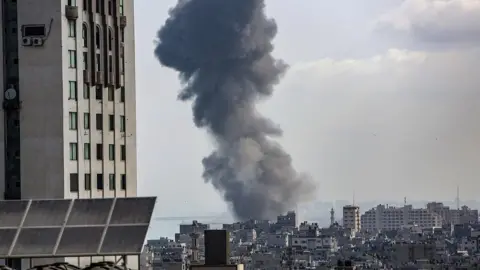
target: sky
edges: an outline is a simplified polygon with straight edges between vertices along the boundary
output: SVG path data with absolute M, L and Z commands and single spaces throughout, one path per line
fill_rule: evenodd
M 277 87 L 272 98 L 259 104 L 262 112 L 283 128 L 284 136 L 279 140 L 290 153 L 298 170 L 310 174 L 318 186 L 316 200 L 350 199 L 354 192 L 356 200 L 410 199 L 417 200 L 453 200 L 458 184 L 462 199 L 475 199 L 480 188 L 480 80 L 480 0 L 299 0 L 267 0 L 267 12 L 278 24 L 274 55 L 290 63 L 289 71 Z M 203 181 L 201 159 L 212 151 L 211 140 L 204 131 L 196 128 L 192 120 L 191 104 L 176 100 L 180 86 L 176 72 L 161 66 L 153 55 L 156 34 L 167 18 L 169 9 L 175 5 L 176 0 L 135 0 L 135 6 L 138 154 L 138 194 L 158 196 L 155 216 L 201 215 L 225 211 L 227 207 L 213 187 Z

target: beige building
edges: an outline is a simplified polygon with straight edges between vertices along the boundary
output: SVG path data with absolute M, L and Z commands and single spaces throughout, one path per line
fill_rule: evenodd
M 1 112 L 0 151 L 4 153 L 0 155 L 0 192 L 7 199 L 64 198 L 94 198 L 136 196 L 137 190 L 136 126 L 134 31 L 134 3 L 129 0 L 6 0 L 0 2 L 2 31 L 0 46 L 2 61 L 0 79 L 4 87 L 3 108 Z M 137 265 L 133 257 L 129 263 Z M 83 264 L 92 262 L 89 257 Z
M 361 227 L 360 216 L 360 210 L 359 206 L 352 205 L 348 205 L 343 207 L 343 227 L 349 229 L 354 233 L 360 231 Z
M 6 0 L 1 8 L 6 15 L 1 21 L 6 32 L 2 37 L 3 65 L 0 80 L 4 83 L 3 115 L 0 119 L 3 130 L 0 134 L 0 149 L 7 155 L 0 155 L 0 179 L 5 184 L 0 184 L 0 192 L 5 193 L 6 199 L 33 198 L 88 198 L 136 195 L 136 158 L 135 87 L 133 1 L 111 0 L 84 1 L 80 0 L 30 0 L 16 1 Z

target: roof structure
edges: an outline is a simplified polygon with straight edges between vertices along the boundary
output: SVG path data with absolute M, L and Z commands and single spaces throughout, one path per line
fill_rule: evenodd
M 150 222 L 156 200 L 155 197 L 134 197 L 130 198 L 88 199 L 39 200 L 0 201 L 0 258 L 68 257 L 124 255 L 136 255 L 140 254 Z

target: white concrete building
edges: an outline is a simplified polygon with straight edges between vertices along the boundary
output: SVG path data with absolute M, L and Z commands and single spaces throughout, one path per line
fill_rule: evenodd
M 5 154 L 0 154 L 0 193 L 7 199 L 68 198 L 95 198 L 135 196 L 137 192 L 136 149 L 136 127 L 134 29 L 134 1 L 116 0 L 5 0 L 0 3 L 3 34 L 0 35 L 1 64 L 0 80 L 4 86 L 3 105 L 0 120 L 0 151 Z M 138 264 L 133 258 L 129 260 L 134 265 Z M 92 259 L 87 259 L 82 264 L 90 263 Z
M 442 218 L 437 214 L 432 212 L 427 209 L 414 209 L 410 204 L 402 207 L 397 207 L 378 205 L 378 206 L 367 211 L 361 216 L 362 229 L 367 230 L 399 229 L 410 224 L 415 224 L 422 228 L 442 227 Z
M 343 227 L 347 229 L 350 229 L 352 233 L 356 233 L 356 232 L 360 231 L 361 227 L 360 214 L 360 210 L 359 206 L 352 205 L 348 205 L 343 207 Z

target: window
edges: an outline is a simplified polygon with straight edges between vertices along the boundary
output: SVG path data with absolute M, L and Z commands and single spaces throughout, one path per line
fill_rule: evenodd
M 71 37 L 76 37 L 76 21 L 74 20 L 68 20 L 68 29 L 69 33 L 68 36 Z
M 69 112 L 69 129 L 72 130 L 77 130 L 77 121 L 78 121 L 77 117 L 77 113 L 75 112 Z
M 76 68 L 77 66 L 76 51 L 74 50 L 70 50 L 68 51 L 69 55 L 69 68 Z
M 108 58 L 108 68 L 110 73 L 114 72 L 113 71 L 113 59 L 112 55 L 109 55 Z
M 91 190 L 91 175 L 90 173 L 86 173 L 84 176 L 84 182 L 85 190 Z
M 89 128 L 90 130 L 90 113 L 84 113 L 84 129 L 88 130 Z
M 95 91 L 96 100 L 102 100 L 103 98 L 103 90 L 102 86 L 96 86 Z
M 121 38 L 121 42 L 125 42 L 125 34 L 124 29 L 121 29 L 120 32 Z
M 109 122 L 108 120 L 109 126 L 109 131 L 114 131 L 115 127 L 115 120 L 114 115 L 109 115 Z
M 113 41 L 112 30 L 109 26 L 108 31 L 108 50 L 111 51 L 113 46 Z
M 98 24 L 95 29 L 96 29 L 95 32 L 95 44 L 97 49 L 100 49 L 100 44 L 101 40 L 100 35 L 100 27 Z
M 90 89 L 88 85 L 89 84 L 84 83 L 83 92 L 83 98 L 86 99 L 90 99 Z
M 100 54 L 96 54 L 96 71 L 100 71 L 101 69 L 101 56 Z
M 102 129 L 103 131 L 103 115 L 101 114 L 96 114 L 96 129 L 101 131 Z
M 104 185 L 103 180 L 103 174 L 97 174 L 97 183 L 96 183 L 98 191 L 99 190 L 103 190 Z
M 88 0 L 87 2 L 87 0 L 83 0 L 83 10 L 85 10 L 86 11 L 88 6 L 87 5 Z
M 125 102 L 125 88 L 123 87 L 121 87 L 120 92 L 120 102 Z
M 90 160 L 91 156 L 91 150 L 90 143 L 84 143 L 84 160 Z
M 68 3 L 66 3 L 70 6 L 76 6 L 76 0 L 68 0 Z
M 125 174 L 121 174 L 121 190 L 126 190 L 126 176 Z
M 120 116 L 120 132 L 125 132 L 125 124 L 126 124 L 125 120 L 125 116 Z
M 109 160 L 114 161 L 115 159 L 115 145 L 113 144 L 109 144 Z
M 113 87 L 109 87 L 108 90 L 108 101 L 114 101 L 114 89 Z
M 122 0 L 120 0 L 119 5 L 119 9 L 120 15 L 124 15 L 124 1 Z
M 84 70 L 88 70 L 88 52 L 83 52 L 83 60 Z
M 115 174 L 109 174 L 109 189 L 111 190 L 115 190 L 116 188 Z
M 77 100 L 77 82 L 75 81 L 69 81 L 69 99 L 72 100 Z
M 88 29 L 86 24 L 84 24 L 86 23 L 82 24 L 82 33 L 83 43 L 83 47 L 87 48 L 88 46 Z
M 102 160 L 103 158 L 103 144 L 97 144 L 96 147 L 96 156 L 97 160 Z
M 114 1 L 110 0 L 108 2 L 108 15 L 113 15 L 113 2 Z
M 70 160 L 77 160 L 78 156 L 78 154 L 77 143 L 70 143 Z
M 125 145 L 121 145 L 121 160 L 124 161 L 126 160 L 126 149 Z
M 101 7 L 100 0 L 96 0 L 96 13 L 100 13 Z
M 71 173 L 70 176 L 70 191 L 73 192 L 77 192 L 79 191 L 79 187 L 78 174 L 76 173 Z

